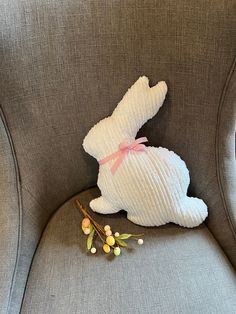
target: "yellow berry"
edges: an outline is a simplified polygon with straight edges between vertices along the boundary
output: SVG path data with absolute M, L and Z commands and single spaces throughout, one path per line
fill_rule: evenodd
M 109 246 L 113 246 L 115 244 L 115 240 L 113 236 L 109 236 L 106 238 L 106 242 Z
M 105 231 L 107 231 L 111 229 L 111 227 L 109 225 L 105 225 L 104 228 Z
M 104 244 L 103 247 L 103 249 L 105 253 L 109 253 L 110 251 L 110 246 L 108 244 Z
M 90 224 L 90 222 L 89 218 L 84 218 L 82 221 L 82 225 L 84 228 L 88 228 Z

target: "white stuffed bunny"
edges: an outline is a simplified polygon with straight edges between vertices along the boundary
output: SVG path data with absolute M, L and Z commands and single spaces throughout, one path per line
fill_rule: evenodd
M 123 209 L 127 211 L 127 218 L 137 224 L 148 226 L 157 226 L 172 222 L 187 227 L 194 227 L 202 223 L 207 216 L 207 205 L 200 199 L 186 196 L 190 180 L 188 170 L 183 160 L 173 152 L 165 148 L 147 147 L 143 144 L 148 139 L 144 138 L 135 140 L 137 132 L 145 122 L 156 114 L 163 103 L 167 90 L 167 85 L 163 80 L 150 89 L 148 78 L 144 76 L 139 78 L 127 92 L 111 116 L 102 120 L 91 129 L 85 138 L 83 144 L 84 150 L 97 159 L 100 164 L 98 179 L 98 185 L 102 195 L 90 202 L 90 206 L 94 211 L 105 214 L 115 213 Z

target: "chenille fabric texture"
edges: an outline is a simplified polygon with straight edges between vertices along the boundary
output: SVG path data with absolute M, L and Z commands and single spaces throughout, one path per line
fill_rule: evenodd
M 127 218 L 137 224 L 147 226 L 157 226 L 172 222 L 185 227 L 195 227 L 202 223 L 207 216 L 207 205 L 200 199 L 187 196 L 187 190 L 190 182 L 189 173 L 184 161 L 175 153 L 165 148 L 148 147 L 140 150 L 131 149 L 127 151 L 114 171 L 114 162 L 118 161 L 114 154 L 122 146 L 134 143 L 137 133 L 144 123 L 155 115 L 163 104 L 167 91 L 167 84 L 162 81 L 150 88 L 148 78 L 144 76 L 139 78 L 127 92 L 111 116 L 102 120 L 93 127 L 83 141 L 84 150 L 101 162 L 105 157 L 106 162 L 100 164 L 98 179 L 98 186 L 103 194 L 90 202 L 90 206 L 94 211 L 105 214 L 115 213 L 123 209 L 127 211 Z
M 236 89 L 236 52 L 235 1 L 231 0 L 178 1 L 136 0 L 87 1 L 77 0 L 46 1 L 32 0 L 1 0 L 0 5 L 0 87 L 1 119 L 0 163 L 1 180 L 0 303 L 0 314 L 19 314 L 27 278 L 31 278 L 25 297 L 24 313 L 104 313 L 107 309 L 111 313 L 180 313 L 235 314 L 235 290 L 234 273 L 228 267 L 222 248 L 236 268 L 236 186 L 235 147 Z M 202 198 L 208 206 L 208 218 L 200 228 L 207 228 L 194 242 L 193 238 L 199 227 L 189 230 L 170 225 L 148 230 L 144 247 L 117 260 L 104 266 L 104 254 L 100 256 L 101 262 L 86 255 L 84 238 L 78 235 L 78 216 L 71 216 L 71 211 L 65 210 L 67 217 L 58 213 L 58 227 L 50 223 L 50 237 L 56 238 L 56 246 L 48 240 L 49 234 L 45 234 L 44 254 L 34 252 L 39 246 L 42 233 L 52 216 L 66 200 L 96 184 L 98 171 L 97 161 L 84 152 L 81 144 L 89 129 L 96 123 L 112 113 L 113 109 L 127 89 L 143 73 L 148 75 L 152 87 L 157 79 L 164 79 L 168 86 L 168 93 L 164 104 L 156 116 L 143 126 L 136 138 L 146 136 L 149 140 L 149 145 L 165 147 L 176 152 L 186 163 L 191 175 L 190 194 Z M 98 215 L 97 219 L 114 226 L 114 230 L 135 233 L 143 233 L 142 228 L 120 217 L 119 213 L 112 215 Z M 41 257 L 41 262 L 35 257 L 33 273 L 30 267 L 33 256 Z M 87 308 L 87 295 L 91 296 L 91 308 Z M 100 196 L 87 193 L 87 200 Z M 185 243 L 178 237 L 179 232 L 185 236 Z M 84 250 L 77 250 L 77 241 Z M 127 271 L 111 272 L 115 268 Z

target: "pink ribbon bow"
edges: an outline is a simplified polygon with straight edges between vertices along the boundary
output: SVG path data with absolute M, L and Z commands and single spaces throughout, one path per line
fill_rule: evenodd
M 132 150 L 135 151 L 143 151 L 147 148 L 146 147 L 144 144 L 140 144 L 146 142 L 149 140 L 145 137 L 140 137 L 142 138 L 137 139 L 131 143 L 123 142 L 119 144 L 119 150 L 104 158 L 100 160 L 99 159 L 99 164 L 102 165 L 106 163 L 111 160 L 116 159 L 115 163 L 112 165 L 111 170 L 112 174 L 114 174 L 122 162 L 125 156 L 128 152 Z

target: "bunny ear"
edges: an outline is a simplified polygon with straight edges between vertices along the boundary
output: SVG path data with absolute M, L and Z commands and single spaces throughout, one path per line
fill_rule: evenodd
M 133 85 L 133 86 L 142 85 L 147 87 L 150 88 L 149 85 L 149 78 L 145 76 L 141 76 Z
M 167 92 L 167 86 L 165 82 L 160 82 L 155 86 L 151 88 L 149 86 L 149 81 L 147 77 L 143 76 L 138 79 L 126 93 L 123 98 L 114 111 L 112 115 L 120 127 L 126 132 L 128 137 L 135 137 L 138 131 L 145 122 L 156 114 L 163 103 L 165 96 Z
M 155 85 L 156 86 L 151 87 L 151 92 L 157 95 L 161 94 L 161 91 L 164 97 L 165 97 L 166 94 L 168 89 L 167 85 L 165 81 L 161 81 L 159 82 Z

